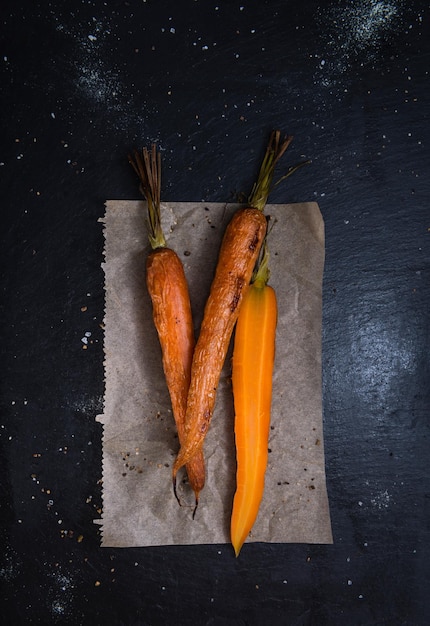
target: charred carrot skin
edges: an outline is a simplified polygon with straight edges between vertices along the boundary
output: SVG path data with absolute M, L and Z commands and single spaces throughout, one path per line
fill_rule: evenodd
M 235 414 L 235 436 L 237 469 L 236 476 L 236 486 L 231 521 L 231 540 L 237 557 L 256 520 L 264 490 L 264 481 L 267 464 L 272 392 L 272 380 L 275 352 L 275 339 L 277 320 L 277 302 L 275 290 L 267 284 L 268 277 L 257 273 L 257 278 L 251 285 L 244 299 L 236 327 L 234 341 L 232 379 Z
M 139 178 L 141 191 L 147 200 L 148 208 L 149 239 L 152 249 L 146 260 L 146 279 L 147 287 L 152 303 L 154 323 L 157 331 L 161 348 L 164 373 L 171 400 L 172 409 L 180 444 L 185 436 L 185 419 L 188 390 L 190 382 L 192 357 L 195 343 L 192 315 L 187 281 L 182 263 L 175 251 L 167 247 L 161 226 L 160 199 L 161 157 L 153 144 L 150 155 L 145 148 L 140 156 L 136 151 L 133 156 L 129 156 L 129 161 Z M 189 483 L 195 494 L 194 516 L 198 503 L 199 495 L 205 484 L 205 466 L 202 450 L 186 465 Z
M 149 254 L 146 264 L 146 283 L 153 307 L 153 318 L 160 342 L 164 374 L 169 392 L 175 421 L 180 442 L 184 440 L 185 432 L 185 419 L 187 398 L 191 375 L 191 364 L 195 342 L 193 328 L 191 308 L 187 283 L 182 262 L 174 251 L 168 248 L 161 248 Z M 201 451 L 187 464 L 186 469 L 189 482 L 195 494 L 196 504 L 205 482 L 205 470 L 203 454 Z
M 287 136 L 282 143 L 280 131 L 274 131 L 271 135 L 247 208 L 238 210 L 227 227 L 220 250 L 215 275 L 206 306 L 199 337 L 194 352 L 190 387 L 188 396 L 185 423 L 185 440 L 182 444 L 172 470 L 173 487 L 176 494 L 176 474 L 202 447 L 212 416 L 219 379 L 235 323 L 266 233 L 266 220 L 263 213 L 271 188 L 275 166 L 292 141 L 292 136 Z
M 149 254 L 146 263 L 146 281 L 153 307 L 153 318 L 159 337 L 169 336 L 170 341 L 163 341 L 162 356 L 166 380 L 168 387 L 178 400 L 177 404 L 184 410 L 186 406 L 186 401 L 190 379 L 191 364 L 195 340 L 191 322 L 192 316 L 187 283 L 182 263 L 175 252 L 168 248 L 163 248 Z M 175 371 L 171 367 L 171 362 L 176 364 Z M 175 332 L 172 339 L 172 326 Z
M 266 231 L 266 219 L 260 210 L 252 208 L 244 208 L 237 211 L 228 225 L 222 242 L 216 271 L 204 312 L 203 320 L 193 357 L 191 379 L 187 403 L 187 416 L 185 420 L 185 438 L 174 465 L 174 480 L 178 470 L 192 458 L 201 448 L 210 423 L 215 403 L 217 387 L 233 329 L 237 319 L 243 298 L 248 288 L 254 266 L 258 257 Z M 188 420 L 188 415 L 195 417 Z

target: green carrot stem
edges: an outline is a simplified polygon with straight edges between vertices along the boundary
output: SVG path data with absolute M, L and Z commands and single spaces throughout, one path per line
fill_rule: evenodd
M 250 206 L 263 211 L 272 188 L 272 184 L 275 168 L 279 160 L 283 155 L 292 141 L 293 137 L 287 135 L 282 142 L 280 130 L 272 131 L 269 141 L 259 172 L 258 178 L 253 187 L 248 202 Z
M 140 191 L 147 201 L 148 209 L 148 235 L 151 246 L 154 249 L 162 247 L 166 247 L 166 243 L 161 224 L 160 198 L 161 190 L 161 154 L 157 152 L 155 144 L 152 144 L 151 155 L 145 147 L 141 154 L 136 150 L 133 155 L 127 156 L 129 161 L 138 176 L 140 183 Z

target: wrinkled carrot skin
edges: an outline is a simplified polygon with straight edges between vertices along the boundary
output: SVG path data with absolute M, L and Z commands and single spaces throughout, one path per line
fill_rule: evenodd
M 237 210 L 226 229 L 220 250 L 215 274 L 205 309 L 199 337 L 194 350 L 185 424 L 185 437 L 173 467 L 173 483 L 175 484 L 177 471 L 191 460 L 195 454 L 202 450 L 203 442 L 209 427 L 214 407 L 217 387 L 233 330 L 265 236 L 267 226 L 266 219 L 261 210 L 247 207 Z
M 149 153 L 146 148 L 129 156 L 129 160 L 140 181 L 140 190 L 147 200 L 148 236 L 152 251 L 147 257 L 146 272 L 147 286 L 153 305 L 153 318 L 158 334 L 162 352 L 163 367 L 172 405 L 172 409 L 180 443 L 185 438 L 184 425 L 193 351 L 195 344 L 191 308 L 188 287 L 182 263 L 176 253 L 167 247 L 161 223 L 161 157 L 154 143 Z M 202 450 L 187 464 L 186 468 L 190 485 L 195 495 L 194 517 L 198 505 L 200 492 L 205 482 L 205 468 Z
M 163 367 L 167 385 L 170 394 L 172 409 L 180 443 L 184 440 L 185 433 L 184 428 L 187 398 L 191 375 L 191 364 L 195 342 L 188 286 L 182 263 L 175 252 L 168 248 L 159 248 L 149 254 L 146 264 L 146 280 L 153 307 L 153 318 L 161 346 Z M 186 469 L 189 482 L 195 493 L 196 504 L 205 482 L 205 469 L 203 452 L 199 451 L 187 464 Z
M 231 540 L 237 557 L 256 519 L 264 490 L 264 481 L 268 457 L 268 446 L 272 391 L 272 378 L 275 354 L 275 337 L 277 321 L 277 301 L 274 289 L 263 282 L 256 281 L 250 287 L 244 299 L 236 327 L 233 354 L 232 383 L 233 387 L 235 416 L 235 435 L 237 470 L 236 475 L 236 486 L 231 521 Z

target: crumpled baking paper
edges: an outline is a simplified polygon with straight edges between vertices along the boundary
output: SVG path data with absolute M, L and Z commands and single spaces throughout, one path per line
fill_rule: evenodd
M 104 413 L 96 418 L 103 424 L 103 512 L 100 521 L 102 547 L 118 547 L 230 543 L 229 528 L 235 484 L 234 416 L 231 383 L 231 346 L 218 387 L 216 406 L 204 447 L 207 478 L 194 521 L 192 514 L 194 497 L 182 474 L 178 489 L 183 506 L 179 506 L 173 494 L 171 475 L 172 467 L 179 445 L 162 367 L 160 347 L 152 319 L 152 308 L 145 281 L 145 262 L 149 249 L 145 201 L 107 201 L 103 218 L 105 245 L 103 266 L 105 277 L 105 384 Z M 287 205 L 266 205 L 265 214 L 271 217 L 269 238 L 271 283 L 277 293 L 279 313 L 277 329 L 269 455 L 264 494 L 257 519 L 247 542 L 333 543 L 325 476 L 322 411 L 321 364 L 322 282 L 324 262 L 324 225 L 318 204 L 311 202 Z M 163 228 L 169 246 L 176 250 L 183 262 L 188 280 L 197 337 L 224 229 L 238 204 L 170 202 L 161 204 Z

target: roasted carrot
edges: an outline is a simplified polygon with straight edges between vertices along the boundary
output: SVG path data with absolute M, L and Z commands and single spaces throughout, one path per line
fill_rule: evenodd
M 173 467 L 172 478 L 175 491 L 177 471 L 201 450 L 209 427 L 215 403 L 216 391 L 234 327 L 257 260 L 266 232 L 266 219 L 263 213 L 271 188 L 275 166 L 290 144 L 292 137 L 288 135 L 282 142 L 280 131 L 274 131 L 271 136 L 257 179 L 250 196 L 247 207 L 236 211 L 226 229 L 221 246 L 214 278 L 205 307 L 203 319 L 193 358 L 185 421 L 185 436 Z
M 191 308 L 187 281 L 182 263 L 175 251 L 167 246 L 161 225 L 160 202 L 161 158 L 154 144 L 150 154 L 144 148 L 141 155 L 136 151 L 129 159 L 140 180 L 140 189 L 147 201 L 148 210 L 149 238 L 152 249 L 147 258 L 146 265 L 146 283 L 152 302 L 154 323 L 157 331 L 162 352 L 162 360 L 165 377 L 171 400 L 172 409 L 180 444 L 186 435 L 184 429 L 187 397 L 190 380 L 192 358 L 195 342 Z M 203 451 L 200 452 L 187 462 L 186 469 L 190 485 L 195 495 L 195 506 L 193 516 L 197 507 L 200 493 L 205 481 L 205 471 Z
M 267 463 L 272 391 L 272 377 L 275 353 L 275 339 L 277 320 L 277 302 L 275 290 L 267 284 L 269 277 L 268 261 L 269 257 L 266 238 L 263 248 L 261 262 L 253 277 L 251 285 L 244 298 L 236 326 L 235 331 L 232 366 L 232 380 L 235 415 L 236 475 L 236 490 L 233 503 L 231 522 L 231 540 L 237 557 L 257 517 L 264 489 L 264 482 Z

